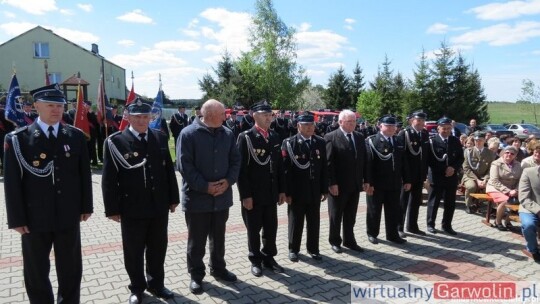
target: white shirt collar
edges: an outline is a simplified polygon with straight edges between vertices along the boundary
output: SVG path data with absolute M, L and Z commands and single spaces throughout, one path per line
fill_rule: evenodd
M 38 118 L 36 121 L 38 125 L 46 135 L 47 138 L 48 136 L 48 131 L 49 125 L 44 122 L 38 116 Z M 56 137 L 58 136 L 59 122 L 55 123 L 57 124 L 52 125 L 54 129 L 53 133 Z
M 129 129 L 129 130 L 135 137 L 136 138 L 139 140 L 141 140 L 141 137 L 140 139 L 139 134 L 141 133 L 137 132 L 130 124 Z M 146 133 L 148 137 L 148 130 Z

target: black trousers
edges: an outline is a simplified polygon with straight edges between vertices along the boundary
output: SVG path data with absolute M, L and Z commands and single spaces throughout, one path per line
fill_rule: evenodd
M 249 252 L 248 257 L 252 264 L 259 264 L 264 261 L 271 261 L 277 254 L 276 237 L 278 224 L 277 219 L 277 204 L 257 205 L 254 203 L 253 207 L 250 211 L 243 207 L 242 208 L 242 218 L 247 229 L 248 243 L 248 248 Z M 262 249 L 261 246 L 261 238 L 262 240 Z M 262 238 L 261 235 L 261 228 L 262 230 Z
M 353 229 L 355 225 L 360 193 L 358 192 L 353 192 L 345 193 L 340 191 L 340 195 L 336 196 L 329 195 L 328 200 L 329 224 L 329 242 L 331 245 L 340 246 L 342 243 L 346 246 L 352 246 L 357 244 L 354 234 Z M 343 222 L 343 240 L 340 235 L 340 234 L 342 222 Z
M 24 280 L 30 303 L 39 303 L 50 304 L 54 303 L 54 297 L 51 283 L 49 278 L 50 266 L 50 262 L 49 255 L 54 245 L 55 260 L 58 283 L 57 303 L 80 303 L 80 292 L 82 273 L 82 260 L 81 251 L 80 228 L 78 224 L 74 229 L 56 232 L 33 232 L 25 234 L 21 236 L 24 270 Z
M 422 196 L 423 182 L 415 182 L 417 183 L 412 183 L 410 191 L 401 190 L 400 207 L 400 221 L 398 227 L 398 231 L 404 231 L 404 227 L 409 231 L 415 231 L 419 230 L 418 223 L 419 209 L 422 203 Z
M 399 221 L 399 217 L 400 213 L 399 208 L 400 190 L 375 190 L 371 200 L 367 200 L 367 213 L 366 217 L 367 229 L 367 234 L 373 237 L 378 237 L 380 229 L 380 224 L 383 205 L 384 205 L 386 239 L 394 239 L 398 237 L 398 232 L 397 228 Z
M 93 163 L 97 163 L 98 158 L 97 156 L 96 143 L 97 138 L 92 136 L 91 135 L 90 140 L 87 141 L 87 146 L 88 148 L 90 161 Z
M 218 273 L 223 273 L 226 269 L 226 264 L 224 259 L 225 253 L 225 235 L 226 225 L 229 215 L 229 209 L 220 211 L 199 213 L 189 212 L 185 212 L 185 217 L 188 229 L 187 260 L 187 267 L 192 279 L 201 282 L 205 275 L 205 266 L 203 260 L 205 254 L 206 240 L 209 240 L 210 259 L 209 264 L 210 269 Z
M 299 253 L 301 244 L 304 223 L 305 218 L 307 234 L 306 245 L 308 253 L 319 254 L 320 217 L 320 200 L 315 200 L 317 201 L 308 204 L 304 203 L 294 203 L 294 200 L 288 207 L 288 226 L 289 248 L 289 252 Z
M 452 228 L 452 221 L 455 209 L 456 199 L 456 193 L 458 182 L 456 177 L 446 178 L 445 182 L 430 185 L 430 189 L 428 193 L 427 223 L 427 227 L 435 227 L 438 208 L 441 200 L 444 196 L 444 209 L 442 223 L 443 228 Z
M 121 226 L 125 267 L 130 279 L 129 289 L 134 293 L 141 293 L 148 287 L 159 290 L 164 287 L 164 265 L 168 240 L 167 227 L 168 229 L 168 215 L 154 218 L 142 219 L 137 219 L 126 217 L 122 217 L 121 222 Z M 145 275 L 145 254 L 146 256 L 146 278 Z

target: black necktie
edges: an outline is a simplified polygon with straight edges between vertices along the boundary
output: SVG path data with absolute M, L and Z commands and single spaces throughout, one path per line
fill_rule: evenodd
M 56 140 L 56 136 L 54 134 L 54 128 L 53 126 L 49 126 L 48 129 L 48 137 L 49 141 L 54 142 Z
M 347 133 L 348 142 L 349 140 L 349 145 L 353 152 L 354 151 L 355 153 L 355 157 L 356 155 L 356 151 L 354 142 L 352 136 L 353 135 L 349 133 L 348 135 Z
M 394 147 L 393 146 L 391 137 L 388 137 L 387 140 L 390 148 Z
M 304 141 L 306 142 L 304 143 L 306 143 L 308 148 L 310 149 L 311 147 L 311 141 L 312 140 L 308 139 Z
M 448 139 L 444 139 L 444 142 L 447 146 L 448 142 Z
M 147 142 L 146 138 L 144 137 L 146 137 L 146 133 L 139 133 L 139 135 L 138 135 L 140 138 L 141 143 L 143 143 L 146 147 Z

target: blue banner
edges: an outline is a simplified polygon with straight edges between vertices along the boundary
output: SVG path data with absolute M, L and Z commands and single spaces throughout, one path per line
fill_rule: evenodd
M 162 108 L 163 110 L 163 92 L 160 85 L 157 96 L 156 97 L 152 107 L 152 120 L 150 123 L 149 127 L 153 129 L 160 130 L 161 130 Z
M 21 94 L 17 78 L 15 73 L 13 75 L 8 93 L 6 101 L 5 114 L 5 118 L 10 121 L 16 124 L 17 127 L 22 127 L 27 125 L 27 121 L 25 119 L 25 115 L 21 108 L 23 106 L 18 103 L 17 99 Z

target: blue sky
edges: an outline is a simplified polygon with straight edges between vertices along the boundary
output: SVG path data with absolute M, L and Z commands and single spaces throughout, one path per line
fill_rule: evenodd
M 479 71 L 488 100 L 516 101 L 521 93 L 522 79 L 530 79 L 540 86 L 540 0 L 518 1 L 422 0 L 377 1 L 357 0 L 310 0 L 274 0 L 274 6 L 283 22 L 297 29 L 298 61 L 306 70 L 313 84 L 327 85 L 329 76 L 342 66 L 349 75 L 357 61 L 361 65 L 366 81 L 371 81 L 387 55 L 393 70 L 411 79 L 422 50 L 431 57 L 444 41 L 455 50 L 460 50 L 467 60 Z M 133 70 L 136 93 L 154 97 L 158 88 L 158 74 L 162 75 L 163 90 L 172 98 L 201 98 L 197 82 L 205 73 L 210 72 L 226 49 L 235 56 L 249 49 L 248 34 L 255 1 L 239 0 L 216 1 L 212 0 L 187 1 L 99 0 L 85 2 L 45 0 L 1 0 L 0 5 L 0 44 L 38 25 L 45 27 L 87 49 L 94 43 L 98 44 L 101 55 L 126 69 L 128 89 L 131 85 L 130 75 Z

